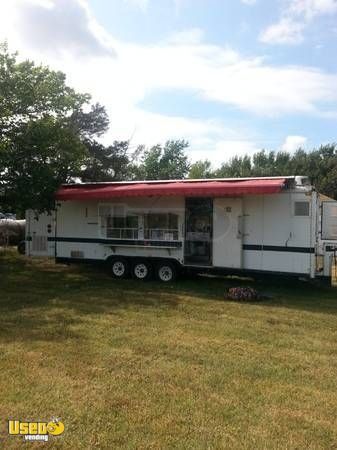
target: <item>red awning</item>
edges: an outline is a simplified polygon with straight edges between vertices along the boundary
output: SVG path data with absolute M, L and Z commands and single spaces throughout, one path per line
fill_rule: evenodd
M 254 179 L 219 181 L 212 180 L 202 181 L 193 181 L 153 182 L 149 183 L 143 182 L 132 183 L 90 184 L 64 185 L 57 191 L 55 196 L 57 200 L 104 200 L 113 198 L 134 197 L 161 196 L 204 197 L 219 197 L 266 194 L 271 194 L 280 192 L 286 184 L 286 178 L 278 178 L 276 179 Z

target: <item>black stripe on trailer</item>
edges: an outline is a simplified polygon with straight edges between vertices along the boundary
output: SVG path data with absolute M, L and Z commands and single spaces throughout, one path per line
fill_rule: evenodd
M 165 241 L 143 240 L 115 239 L 107 239 L 87 238 L 65 237 L 48 237 L 48 241 L 79 243 L 94 243 L 112 245 L 142 246 L 147 247 L 162 247 L 179 248 L 183 245 L 181 241 Z
M 243 250 L 254 251 L 266 251 L 283 252 L 302 253 L 311 254 L 315 253 L 315 248 L 313 247 L 304 247 L 284 246 L 262 245 L 256 245 L 244 244 L 243 246 Z
M 158 247 L 164 247 L 179 248 L 183 245 L 181 241 L 165 241 L 143 240 L 117 239 L 88 238 L 64 237 L 48 237 L 48 241 L 50 241 L 80 243 L 96 243 L 112 245 L 127 245 L 131 246 Z M 243 244 L 243 250 L 250 251 L 263 251 L 286 252 L 311 254 L 315 253 L 315 248 L 313 247 L 278 246 L 257 244 Z M 326 251 L 332 251 L 334 248 L 327 248 Z

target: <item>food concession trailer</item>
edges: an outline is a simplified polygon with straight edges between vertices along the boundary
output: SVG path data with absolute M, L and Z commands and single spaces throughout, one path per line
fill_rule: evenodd
M 171 180 L 70 184 L 64 185 L 55 193 L 55 208 L 52 212 L 39 214 L 31 210 L 26 213 L 26 254 L 30 256 L 49 256 L 62 263 L 81 262 L 105 262 L 114 277 L 123 278 L 130 276 L 140 279 L 147 279 L 154 275 L 162 281 L 171 281 L 179 271 L 186 268 L 199 271 L 247 274 L 260 272 L 311 277 L 330 276 L 337 248 L 337 202 L 319 194 L 305 176 L 284 176 L 282 177 L 188 180 Z

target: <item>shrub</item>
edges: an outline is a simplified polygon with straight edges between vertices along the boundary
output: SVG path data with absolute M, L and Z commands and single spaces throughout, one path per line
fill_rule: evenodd
M 249 301 L 260 300 L 262 297 L 257 290 L 254 289 L 250 287 L 235 287 L 228 289 L 228 290 L 225 294 L 225 298 L 238 301 Z

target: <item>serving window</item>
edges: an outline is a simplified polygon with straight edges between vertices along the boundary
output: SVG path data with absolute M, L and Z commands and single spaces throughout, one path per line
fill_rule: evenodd
M 106 237 L 110 238 L 121 239 L 139 239 L 139 217 L 136 215 L 128 215 L 126 216 L 108 216 L 106 219 Z
M 147 213 L 127 211 L 126 205 L 115 205 L 101 204 L 98 209 L 99 213 L 101 228 L 101 235 L 111 239 L 146 240 L 175 241 L 179 239 L 179 218 L 178 214 L 170 213 Z
M 178 215 L 171 213 L 151 213 L 144 215 L 144 239 L 155 240 L 163 240 L 167 241 L 174 240 L 178 240 L 179 231 L 178 226 Z

